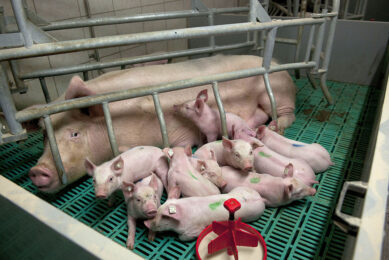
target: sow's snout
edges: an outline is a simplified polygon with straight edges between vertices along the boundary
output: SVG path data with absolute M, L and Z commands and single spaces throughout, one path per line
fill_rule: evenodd
M 32 182 L 39 190 L 47 192 L 51 192 L 55 190 L 54 185 L 55 187 L 55 177 L 57 173 L 51 170 L 44 166 L 40 165 L 35 165 L 37 166 L 32 167 L 29 172 L 28 175 Z

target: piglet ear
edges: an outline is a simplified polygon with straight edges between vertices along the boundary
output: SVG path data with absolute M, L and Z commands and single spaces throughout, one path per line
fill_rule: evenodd
M 172 149 L 168 147 L 167 147 L 162 150 L 164 154 L 165 154 L 167 158 L 171 159 L 172 158 L 174 153 Z
M 314 188 L 310 188 L 310 192 L 309 192 L 311 196 L 314 196 L 316 193 L 316 189 Z
M 222 137 L 222 144 L 224 148 L 228 150 L 232 150 L 232 149 L 234 145 L 232 141 L 224 137 Z
M 180 221 L 181 215 L 181 211 L 178 205 L 176 205 L 172 203 L 168 204 L 167 204 L 161 212 L 162 216 L 171 218 L 173 220 Z
M 181 193 L 181 191 L 179 187 L 177 186 L 175 186 L 171 188 L 170 189 L 168 192 L 168 199 L 178 199 L 180 197 Z
M 111 165 L 111 169 L 115 174 L 116 175 L 121 175 L 123 171 L 124 163 L 124 162 L 120 155 Z
M 211 149 L 210 152 L 211 155 L 211 159 L 216 161 L 216 158 L 214 150 Z
M 200 99 L 196 99 L 195 104 L 195 111 L 198 116 L 199 116 L 203 113 L 204 105 L 204 100 Z
M 292 196 L 293 188 L 293 184 L 291 183 L 286 185 L 285 184 L 284 191 L 286 196 L 289 200 Z
M 257 149 L 259 147 L 263 147 L 264 145 L 261 141 L 253 137 L 251 138 L 250 139 L 250 143 L 252 147 L 253 150 Z
M 93 176 L 95 168 L 96 168 L 96 165 L 87 158 L 85 158 L 84 165 L 89 176 Z
M 135 190 L 135 184 L 131 182 L 129 182 L 123 181 L 122 185 L 122 189 L 123 193 L 124 196 L 129 198 L 132 197 Z
M 206 165 L 205 161 L 201 160 L 198 160 L 197 163 L 197 165 L 200 170 L 200 172 L 199 170 L 200 174 L 204 174 L 205 168 L 206 170 Z
M 186 145 L 184 148 L 185 154 L 190 157 L 191 155 L 192 157 L 192 150 L 190 145 Z
M 265 136 L 266 126 L 264 125 L 260 125 L 262 126 L 259 126 L 256 133 L 256 137 L 260 140 Z M 270 124 L 269 125 L 270 127 Z
M 149 229 L 150 229 L 152 221 L 153 221 L 153 219 L 149 219 L 144 221 L 144 225 Z
M 235 126 L 234 123 L 231 127 L 231 138 L 235 140 L 236 139 L 235 136 Z
M 154 174 L 153 173 L 149 184 L 150 188 L 151 186 L 156 192 L 158 189 L 158 179 L 157 179 L 158 177 Z
M 294 164 L 290 163 L 287 165 L 286 166 L 284 170 L 284 177 L 293 177 L 293 165 Z
M 205 90 L 200 91 L 198 94 L 196 99 L 200 99 L 204 101 L 205 102 L 207 102 L 208 98 L 207 89 L 203 89 Z

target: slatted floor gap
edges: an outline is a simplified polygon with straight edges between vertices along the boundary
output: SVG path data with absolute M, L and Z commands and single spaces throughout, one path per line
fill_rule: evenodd
M 296 121 L 285 133 L 286 137 L 308 143 L 317 142 L 324 146 L 330 153 L 335 165 L 325 172 L 317 175 L 316 179 L 321 183 L 313 185 L 317 190 L 316 195 L 279 208 L 267 208 L 260 219 L 250 224 L 262 234 L 268 246 L 268 259 L 340 259 L 344 250 L 346 237 L 333 223 L 332 218 L 337 199 L 344 180 L 358 180 L 361 175 L 375 113 L 379 90 L 359 85 L 334 82 L 328 82 L 329 88 L 334 100 L 334 105 L 328 105 L 319 89 L 313 89 L 305 78 L 295 80 L 298 90 L 296 104 Z M 126 210 L 120 194 L 114 207 L 109 208 L 106 201 L 95 200 L 91 179 L 86 177 L 56 195 L 46 195 L 38 192 L 27 176 L 27 172 L 36 162 L 43 150 L 43 137 L 41 132 L 30 133 L 28 140 L 18 143 L 12 143 L 0 146 L 0 171 L 2 175 L 66 213 L 125 247 L 127 235 Z M 154 242 L 148 242 L 146 228 L 140 222 L 136 231 L 136 242 L 134 252 L 147 259 L 195 259 L 195 242 L 180 242 L 174 233 L 158 234 Z M 349 198 L 343 211 L 352 212 L 353 198 Z M 165 194 L 161 201 L 166 200 Z

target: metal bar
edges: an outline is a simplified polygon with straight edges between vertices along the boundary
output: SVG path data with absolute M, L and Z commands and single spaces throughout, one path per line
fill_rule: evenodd
M 154 55 L 148 55 L 139 57 L 135 57 L 120 59 L 113 61 L 103 62 L 92 64 L 84 64 L 68 67 L 59 68 L 36 71 L 20 75 L 20 79 L 32 79 L 40 77 L 46 77 L 62 75 L 76 73 L 83 71 L 88 71 L 121 66 L 121 69 L 125 69 L 126 65 L 165 59 L 169 59 L 178 57 L 187 56 L 212 52 L 217 52 L 226 50 L 233 49 L 248 47 L 254 45 L 253 41 L 248 43 L 243 43 L 224 46 L 212 48 L 207 47 L 173 52 Z
M 8 83 L 8 77 L 6 73 L 6 71 L 4 67 L 4 64 L 1 64 L 0 69 L 0 105 L 1 107 L 9 127 L 11 133 L 14 134 L 18 134 L 22 132 L 23 130 L 21 125 L 18 121 L 17 122 L 15 117 L 16 113 L 16 109 L 10 91 Z
M 88 71 L 83 71 L 83 77 L 84 81 L 88 81 L 89 79 Z
M 109 109 L 108 102 L 104 102 L 102 103 L 104 115 L 106 123 L 109 140 L 110 144 L 114 157 L 115 157 L 120 154 L 119 153 L 118 147 L 112 123 L 112 120 L 111 115 Z
M 27 89 L 27 87 L 24 83 L 19 77 L 19 67 L 17 63 L 17 61 L 11 60 L 10 59 L 9 63 L 11 70 L 11 72 L 13 76 L 15 82 L 16 88 L 16 90 L 22 92 L 20 93 L 25 93 Z
M 89 2 L 88 0 L 83 0 L 85 9 L 88 19 L 92 18 L 91 17 L 91 14 Z M 90 32 L 91 38 L 96 38 L 95 31 L 93 27 L 94 26 L 90 26 L 88 27 Z M 100 61 L 100 57 L 99 53 L 97 49 L 94 49 L 94 54 L 93 58 L 97 61 Z
M 163 142 L 163 146 L 165 147 L 169 147 L 169 143 L 167 130 L 165 121 L 163 113 L 157 92 L 153 92 L 152 95 L 157 116 L 159 121 L 161 132 Z
M 12 7 L 18 26 L 19 29 L 23 36 L 24 40 L 25 47 L 29 48 L 33 46 L 33 42 L 31 33 L 28 31 L 26 21 L 26 15 L 21 0 L 11 0 Z
M 265 84 L 265 87 L 270 100 L 272 113 L 272 119 L 273 121 L 277 121 L 277 111 L 275 98 L 273 92 L 271 88 L 269 79 L 268 74 L 269 73 L 265 73 L 263 76 Z
M 325 29 L 325 23 L 323 23 L 319 25 L 319 27 L 315 43 L 315 48 L 313 56 L 313 61 L 317 62 L 316 63 L 315 71 L 317 71 L 319 67 L 320 61 L 320 56 L 322 49 L 324 37 Z M 324 14 L 326 11 L 327 10 L 323 10 Z
M 305 57 L 304 60 L 305 62 L 309 62 L 307 61 L 309 60 L 312 48 L 312 44 L 315 31 L 315 25 L 312 25 L 309 31 L 309 35 L 307 44 Z
M 23 122 L 41 117 L 46 114 L 52 114 L 62 112 L 67 110 L 81 108 L 99 104 L 103 102 L 113 102 L 142 96 L 151 95 L 156 92 L 161 93 L 198 86 L 209 84 L 215 81 L 219 82 L 259 75 L 263 75 L 266 71 L 264 68 L 259 67 L 242 70 L 198 77 L 150 86 L 146 86 L 138 88 L 124 90 L 110 93 L 106 93 L 92 96 L 78 98 L 74 100 L 67 100 L 32 108 L 27 110 L 23 110 L 16 113 L 16 121 Z M 279 65 L 274 65 L 266 72 L 271 73 L 296 68 L 306 69 L 315 67 L 315 62 L 302 63 L 294 63 Z
M 222 102 L 218 88 L 218 84 L 215 80 L 213 83 L 212 81 L 212 87 L 216 102 L 218 107 L 220 118 L 221 124 L 221 128 L 222 136 L 229 138 L 228 133 L 226 119 L 225 111 Z
M 214 24 L 214 14 L 212 13 L 211 12 L 208 16 L 208 24 L 209 26 L 213 26 Z M 209 45 L 213 50 L 215 46 L 215 37 L 213 34 L 212 36 L 210 36 L 209 41 Z
M 23 47 L 18 48 L 6 49 L 0 51 L 0 61 L 2 60 L 24 58 L 37 56 L 80 51 L 91 49 L 126 45 L 138 43 L 152 42 L 164 40 L 203 37 L 213 35 L 221 35 L 226 34 L 270 29 L 278 27 L 284 27 L 308 24 L 317 24 L 326 22 L 323 18 L 314 19 L 312 18 L 305 18 L 301 19 L 285 20 L 260 23 L 243 23 L 191 28 L 179 29 L 131 34 L 115 36 L 108 36 L 89 39 L 73 40 L 60 42 L 39 44 L 34 45 L 28 49 Z
M 46 131 L 50 146 L 51 151 L 59 177 L 63 185 L 66 185 L 68 182 L 67 176 L 64 168 L 58 148 L 53 128 L 50 117 L 49 115 L 45 115 L 44 118 L 44 122 Z
M 46 102 L 46 103 L 50 103 L 51 101 L 50 95 L 47 87 L 46 82 L 44 77 L 40 77 L 39 79 L 41 86 Z
M 293 11 L 293 15 L 294 17 L 298 17 L 299 5 L 299 0 L 294 0 L 293 3 L 294 4 Z
M 228 13 L 247 12 L 249 9 L 246 7 L 238 7 L 236 8 L 227 8 L 209 9 L 209 11 L 197 11 L 189 10 L 179 11 L 175 11 L 167 13 L 157 13 L 141 14 L 129 16 L 115 17 L 103 17 L 87 19 L 79 19 L 67 21 L 55 22 L 48 25 L 42 26 L 41 29 L 45 31 L 55 30 L 70 29 L 83 27 L 96 26 L 129 23 L 151 21 L 169 19 L 186 18 L 200 16 L 207 16 L 211 13 L 217 14 L 224 13 Z

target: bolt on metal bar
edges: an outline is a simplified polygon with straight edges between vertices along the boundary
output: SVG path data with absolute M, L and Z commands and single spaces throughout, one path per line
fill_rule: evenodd
M 21 0 L 11 0 L 12 7 L 18 26 L 19 29 L 23 36 L 24 40 L 25 47 L 29 48 L 33 46 L 33 42 L 31 32 L 28 30 L 27 25 L 26 15 Z
M 152 95 L 154 103 L 154 105 L 157 116 L 160 126 L 163 144 L 164 148 L 169 147 L 169 143 L 167 130 L 165 121 L 163 113 L 157 92 L 153 92 Z
M 46 115 L 42 118 L 44 118 L 44 123 L 46 131 L 50 146 L 51 151 L 56 168 L 61 181 L 64 186 L 68 183 L 68 179 L 64 168 L 58 148 L 51 120 L 49 115 Z
M 165 40 L 189 38 L 202 37 L 213 35 L 219 35 L 270 29 L 278 27 L 286 27 L 307 24 L 316 24 L 325 22 L 324 18 L 311 19 L 313 18 L 304 18 L 302 19 L 284 20 L 259 23 L 243 23 L 190 28 L 179 29 L 151 32 L 147 32 L 114 36 L 107 36 L 95 38 L 48 43 L 36 44 L 28 49 L 23 47 L 0 50 L 0 61 L 3 60 L 24 58 L 45 55 L 81 51 L 90 49 L 110 47 Z
M 23 130 L 21 124 L 17 121 L 15 117 L 16 113 L 16 109 L 10 91 L 8 83 L 8 76 L 5 69 L 4 64 L 3 62 L 0 66 L 0 105 L 1 107 L 9 127 L 10 128 L 10 132 L 15 135 L 21 133 Z
M 41 77 L 46 77 L 62 75 L 76 73 L 83 71 L 97 70 L 107 68 L 116 67 L 120 66 L 122 70 L 126 68 L 124 66 L 133 64 L 158 60 L 175 58 L 178 57 L 187 56 L 212 52 L 218 52 L 231 49 L 245 48 L 253 45 L 253 42 L 246 43 L 234 44 L 231 45 L 216 47 L 213 50 L 209 47 L 178 51 L 168 53 L 164 53 L 155 55 L 148 55 L 137 57 L 126 58 L 113 61 L 95 63 L 91 64 L 83 64 L 74 66 L 43 70 L 26 73 L 20 76 L 21 80 L 30 79 Z
M 142 96 L 151 95 L 155 92 L 161 93 L 203 85 L 210 84 L 215 81 L 219 82 L 259 75 L 263 75 L 266 71 L 264 68 L 259 67 L 254 68 L 217 74 L 198 77 L 150 86 L 146 86 L 138 88 L 124 90 L 108 93 L 100 94 L 92 96 L 78 98 L 73 100 L 67 100 L 32 108 L 27 110 L 23 110 L 16 113 L 16 118 L 19 122 L 23 122 L 41 117 L 46 114 L 53 114 L 72 109 L 77 109 L 94 105 L 100 104 L 105 101 L 109 102 L 113 102 Z M 296 68 L 306 69 L 314 67 L 316 65 L 314 62 L 293 63 L 273 66 L 266 72 L 271 73 Z
M 319 68 L 320 60 L 320 56 L 322 49 L 324 37 L 325 27 L 325 23 L 323 23 L 319 25 L 319 27 L 315 43 L 315 48 L 313 56 L 313 60 L 316 62 L 317 66 L 314 70 L 317 71 Z M 323 10 L 323 13 L 326 13 L 327 11 L 328 10 Z
M 118 147 L 112 123 L 112 120 L 111 115 L 109 109 L 108 102 L 104 102 L 102 103 L 105 120 L 107 126 L 107 130 L 110 144 L 114 157 L 115 157 L 120 154 L 119 153 Z
M 218 85 L 217 81 L 213 81 L 215 82 L 212 82 L 212 87 L 216 102 L 218 107 L 220 118 L 221 124 L 221 128 L 222 136 L 229 138 L 228 133 L 227 127 L 226 118 L 224 107 L 221 99 L 218 87 Z
M 50 95 L 48 90 L 46 82 L 44 77 L 40 77 L 39 79 L 41 86 L 46 102 L 46 103 L 50 103 L 51 101 Z

